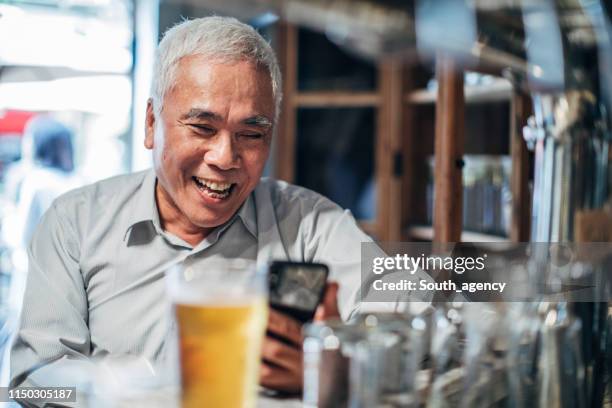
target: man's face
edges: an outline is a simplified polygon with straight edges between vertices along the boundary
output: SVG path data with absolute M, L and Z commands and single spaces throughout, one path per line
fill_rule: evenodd
M 274 113 L 274 102 L 270 77 L 267 71 L 247 61 L 220 63 L 201 55 L 182 57 L 177 66 L 174 87 L 165 93 L 162 111 L 158 118 L 154 116 L 152 106 L 148 105 L 145 146 L 153 150 L 154 164 L 158 180 L 156 195 L 161 218 L 165 229 L 179 232 L 194 233 L 219 226 L 231 218 L 258 183 L 269 153 Z

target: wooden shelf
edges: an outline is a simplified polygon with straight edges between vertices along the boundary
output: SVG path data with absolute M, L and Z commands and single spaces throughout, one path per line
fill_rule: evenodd
M 511 242 L 509 238 L 499 236 L 468 231 L 462 231 L 461 236 L 461 241 L 464 242 L 498 243 L 507 243 Z M 429 226 L 412 226 L 407 229 L 407 237 L 424 241 L 429 241 L 433 240 L 433 227 Z
M 492 83 L 487 85 L 469 86 L 464 86 L 465 98 L 466 103 L 477 103 L 503 101 L 510 101 L 512 94 L 512 86 L 509 81 L 502 79 L 497 79 Z M 412 104 L 432 104 L 436 102 L 437 96 L 437 91 L 433 91 L 424 89 L 420 89 L 409 93 L 404 97 L 404 102 Z
M 440 175 L 435 186 L 437 200 L 432 208 L 436 225 L 435 240 L 441 243 L 462 241 L 485 243 L 501 243 L 524 242 L 529 240 L 530 201 L 529 186 L 530 158 L 520 132 L 531 112 L 528 96 L 517 93 L 509 81 L 499 76 L 500 72 L 478 65 L 478 73 L 492 75 L 480 85 L 465 85 L 466 74 L 463 65 L 444 55 L 436 56 L 435 72 L 438 89 L 431 91 L 420 89 L 431 76 L 431 67 L 416 66 L 392 57 L 376 64 L 377 85 L 375 89 L 300 90 L 298 72 L 300 45 L 297 26 L 282 21 L 278 24 L 277 47 L 283 75 L 283 98 L 274 158 L 276 177 L 291 182 L 296 180 L 298 116 L 305 107 L 314 116 L 319 110 L 343 108 L 363 108 L 374 111 L 373 149 L 377 210 L 376 217 L 371 220 L 360 220 L 359 224 L 366 233 L 381 241 L 395 242 L 412 238 L 430 241 L 435 237 L 432 226 L 404 227 L 426 219 L 427 157 L 433 154 L 435 158 L 435 172 Z M 511 239 L 498 236 L 462 231 L 462 171 L 458 164 L 466 152 L 485 154 L 506 154 L 505 142 L 509 138 L 512 161 L 512 194 Z M 341 69 L 347 62 L 328 60 L 324 58 L 322 64 L 332 64 Z
M 375 92 L 338 92 L 321 91 L 317 92 L 303 92 L 294 94 L 290 102 L 296 107 L 315 107 L 319 108 L 334 107 L 377 107 L 381 101 L 381 97 L 379 93 Z
M 283 98 L 274 151 L 274 176 L 289 182 L 295 182 L 299 155 L 310 153 L 298 150 L 298 117 L 301 109 L 310 108 L 312 117 L 318 116 L 332 124 L 335 118 L 328 112 L 338 108 L 358 108 L 369 111 L 367 122 L 372 124 L 373 147 L 372 151 L 373 173 L 376 185 L 376 216 L 369 220 L 360 220 L 359 224 L 364 231 L 375 239 L 383 241 L 401 241 L 401 226 L 405 224 L 405 211 L 403 188 L 404 178 L 399 174 L 403 163 L 405 122 L 403 97 L 410 89 L 403 60 L 389 58 L 377 63 L 370 63 L 367 71 L 355 71 L 358 77 L 375 75 L 377 86 L 358 90 L 353 88 L 304 90 L 300 88 L 300 79 L 307 79 L 299 73 L 300 52 L 308 52 L 306 36 L 300 40 L 299 27 L 281 20 L 276 26 L 275 46 L 277 50 L 283 76 Z M 323 57 L 321 65 L 331 64 L 332 70 L 323 69 L 317 73 L 331 79 L 336 71 L 341 75 L 352 75 L 353 70 L 344 70 L 351 62 L 351 57 L 338 54 L 339 58 L 335 59 L 333 47 L 319 55 L 315 48 L 317 58 Z M 333 131 L 333 127 L 321 126 L 322 131 Z M 323 35 L 317 41 L 326 41 Z M 325 55 L 331 56 L 326 60 Z

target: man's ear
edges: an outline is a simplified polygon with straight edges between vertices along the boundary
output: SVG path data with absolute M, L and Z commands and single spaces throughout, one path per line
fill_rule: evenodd
M 148 149 L 152 149 L 154 146 L 155 117 L 152 98 L 149 98 L 147 102 L 146 114 L 145 123 L 145 135 L 144 146 Z

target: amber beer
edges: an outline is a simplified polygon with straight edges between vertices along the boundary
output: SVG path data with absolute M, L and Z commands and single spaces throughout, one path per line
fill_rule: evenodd
M 256 406 L 261 348 L 267 320 L 267 301 L 265 289 L 265 276 L 257 276 L 252 265 L 250 270 L 232 263 L 220 265 L 213 268 L 181 270 L 168 278 L 174 278 L 173 301 L 178 328 L 181 377 L 181 399 L 183 408 L 207 407 L 248 408 Z
M 184 408 L 207 407 L 255 407 L 259 370 L 261 344 L 267 317 L 267 305 L 264 299 L 255 299 L 247 303 L 208 305 L 176 304 L 176 312 L 179 329 L 180 359 L 182 380 L 182 400 Z

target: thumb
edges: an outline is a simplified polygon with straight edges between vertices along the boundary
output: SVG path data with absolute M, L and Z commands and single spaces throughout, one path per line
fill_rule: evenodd
M 338 283 L 334 282 L 328 282 L 326 286 L 325 292 L 321 303 L 318 307 L 315 314 L 314 320 L 319 321 L 328 319 L 333 318 L 340 318 L 340 314 L 338 308 L 337 299 L 337 295 L 339 288 Z

